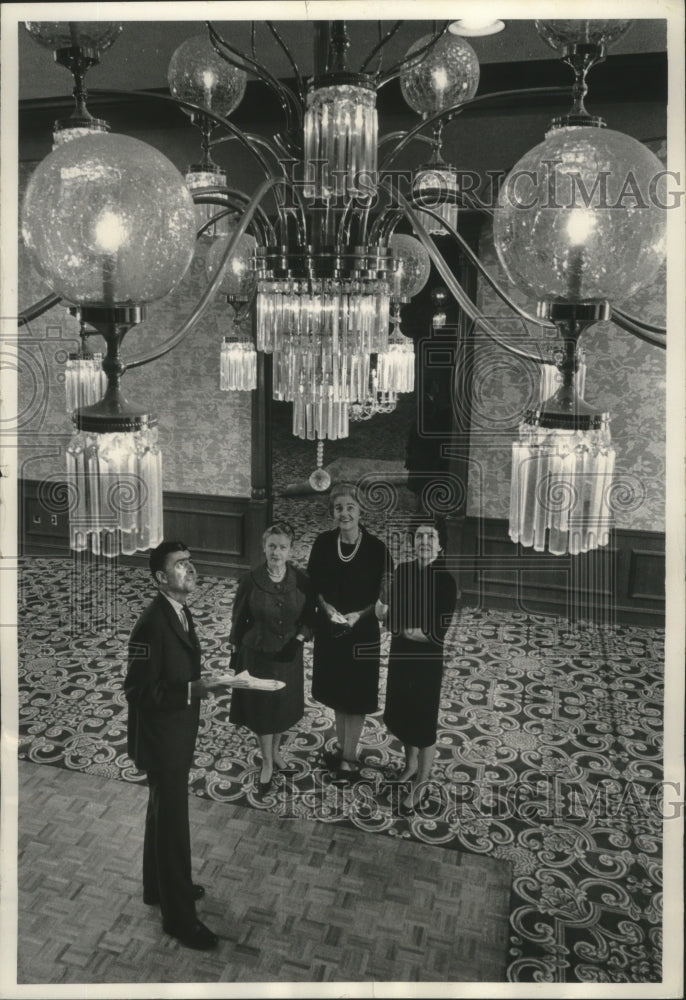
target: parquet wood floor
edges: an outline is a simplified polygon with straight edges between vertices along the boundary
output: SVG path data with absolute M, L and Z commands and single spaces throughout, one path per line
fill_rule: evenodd
M 191 797 L 190 803 L 195 880 L 207 887 L 198 915 L 222 938 L 216 952 L 195 953 L 162 933 L 158 909 L 143 905 L 139 880 L 146 789 L 128 783 L 19 761 L 18 984 L 285 982 L 502 982 L 505 977 L 511 871 L 508 863 L 414 842 L 304 820 L 284 819 L 263 811 Z

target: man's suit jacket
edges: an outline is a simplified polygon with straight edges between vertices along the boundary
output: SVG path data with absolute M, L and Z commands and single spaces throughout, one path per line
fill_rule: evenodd
M 201 656 L 199 643 L 189 614 L 189 632 L 185 631 L 175 610 L 165 596 L 159 593 L 141 615 L 132 631 L 129 642 L 128 668 L 125 681 L 125 693 L 129 706 L 128 729 L 128 754 L 140 770 L 191 769 L 199 721 L 199 699 L 195 698 L 188 705 L 188 682 L 200 678 Z

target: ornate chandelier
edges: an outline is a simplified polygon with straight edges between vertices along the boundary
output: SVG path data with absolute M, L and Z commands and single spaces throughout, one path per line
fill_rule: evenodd
M 201 135 L 201 157 L 183 176 L 165 157 L 136 140 L 113 135 L 87 112 L 83 73 L 118 36 L 121 25 L 28 23 L 27 28 L 74 76 L 75 113 L 68 128 L 56 123 L 56 148 L 34 172 L 23 207 L 22 230 L 27 248 L 54 294 L 25 313 L 34 317 L 60 299 L 106 341 L 104 398 L 84 405 L 73 390 L 75 432 L 67 462 L 79 498 L 71 530 L 72 546 L 110 554 L 146 548 L 161 538 L 161 466 L 155 416 L 128 403 L 121 393 L 121 340 L 140 322 L 147 304 L 167 295 L 187 272 L 197 235 L 213 241 L 207 260 L 209 283 L 192 313 L 162 346 L 137 359 L 143 365 L 176 347 L 219 291 L 252 330 L 222 339 L 221 387 L 234 392 L 255 387 L 257 357 L 272 355 L 273 398 L 293 403 L 293 434 L 318 441 L 316 488 L 323 489 L 322 441 L 348 436 L 350 420 L 387 410 L 414 385 L 414 345 L 399 332 L 400 308 L 425 286 L 432 264 L 461 310 L 500 349 L 556 365 L 539 404 L 525 415 L 513 453 L 511 536 L 522 544 L 572 554 L 607 543 L 610 524 L 607 498 L 613 462 L 607 414 L 583 403 L 578 339 L 594 322 L 609 316 L 625 330 L 664 347 L 664 332 L 618 310 L 615 304 L 652 279 L 664 255 L 664 214 L 653 200 L 644 210 L 607 212 L 594 203 L 598 176 L 607 178 L 606 194 L 613 198 L 630 162 L 643 186 L 662 168 L 648 149 L 589 115 L 584 106 L 587 73 L 631 22 L 536 21 L 538 32 L 574 70 L 573 108 L 553 124 L 544 142 L 523 157 L 503 184 L 492 222 L 498 258 L 515 287 L 537 299 L 539 321 L 557 331 L 559 345 L 552 359 L 539 349 L 514 349 L 481 313 L 448 266 L 434 237 L 452 239 L 517 317 L 530 318 L 491 277 L 457 230 L 459 208 L 472 205 L 457 183 L 457 168 L 442 159 L 442 129 L 472 103 L 487 107 L 493 95 L 479 95 L 479 60 L 464 35 L 479 33 L 465 21 L 445 24 L 412 44 L 402 60 L 383 71 L 382 52 L 404 22 L 391 26 L 354 71 L 348 67 L 349 39 L 344 21 L 315 23 L 316 73 L 307 86 L 273 22 L 264 22 L 292 63 L 295 89 L 276 79 L 255 56 L 240 52 L 208 22 L 207 33 L 187 40 L 172 56 L 168 76 L 171 95 Z M 256 76 L 279 98 L 285 130 L 269 139 L 244 133 L 229 120 L 245 90 L 247 73 Z M 265 178 L 251 197 L 231 187 L 230 166 L 217 166 L 211 152 L 229 138 L 248 149 Z M 419 122 L 407 131 L 379 137 L 377 94 L 395 78 Z M 416 167 L 407 192 L 393 184 L 393 162 L 414 142 L 431 146 L 432 158 Z M 588 204 L 545 200 L 551 185 L 583 185 Z M 276 208 L 271 217 L 262 206 L 268 193 Z M 534 178 L 522 199 L 521 176 Z M 565 491 L 577 499 L 557 503 Z M 482 32 L 501 30 L 493 21 Z

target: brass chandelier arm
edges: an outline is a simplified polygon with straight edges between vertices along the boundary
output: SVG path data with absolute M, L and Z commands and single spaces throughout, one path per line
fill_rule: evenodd
M 297 131 L 302 127 L 302 106 L 291 90 L 276 78 L 259 62 L 234 49 L 217 31 L 211 22 L 207 20 L 206 25 L 208 29 L 211 43 L 219 56 L 238 68 L 252 72 L 270 88 L 277 98 L 286 117 L 286 126 L 289 133 Z M 297 119 L 297 130 L 293 126 L 293 113 Z
M 377 91 L 397 77 L 404 71 L 411 69 L 420 64 L 427 54 L 435 47 L 438 42 L 446 33 L 451 22 L 446 20 L 441 29 L 436 33 L 432 37 L 428 43 L 420 49 L 406 57 L 395 65 L 378 79 L 377 86 Z
M 397 32 L 401 26 L 405 23 L 403 20 L 398 20 L 392 27 L 377 43 L 372 49 L 361 65 L 359 71 L 360 74 L 364 73 L 367 67 L 378 53 L 380 53 L 383 48 Z M 376 73 L 378 77 L 381 67 L 381 63 Z
M 185 337 L 188 332 L 202 316 L 213 299 L 223 278 L 223 267 L 236 247 L 241 236 L 245 233 L 263 198 L 274 186 L 285 183 L 283 178 L 272 177 L 263 182 L 252 197 L 240 222 L 230 238 L 214 275 L 190 314 L 177 329 L 160 345 L 126 362 L 126 369 L 136 368 L 155 361 L 175 348 Z
M 266 21 L 265 23 L 273 36 L 286 56 L 294 72 L 298 90 L 298 95 L 302 105 L 305 101 L 305 87 L 303 79 L 298 66 L 288 46 L 285 42 L 272 21 Z
M 37 318 L 62 301 L 60 296 L 51 293 L 46 296 L 32 305 L 21 311 L 18 316 L 18 326 L 22 327 Z
M 473 322 L 498 346 L 509 353 L 537 364 L 547 363 L 539 345 L 537 354 L 515 347 L 503 341 L 498 333 L 464 291 L 425 228 L 420 222 L 414 209 L 408 200 L 397 190 L 391 190 L 392 197 L 396 199 L 405 216 L 411 224 L 416 235 L 429 254 L 443 280 L 460 307 Z
M 463 112 L 472 108 L 476 105 L 487 105 L 489 101 L 499 100 L 505 97 L 552 96 L 569 96 L 569 87 L 544 87 L 542 88 L 524 88 L 517 90 L 492 92 L 478 96 L 464 104 L 454 105 L 439 112 L 434 115 L 422 120 L 408 132 L 404 134 L 397 146 L 390 151 L 379 167 L 380 174 L 387 170 L 390 163 L 415 136 L 425 128 L 441 120 L 446 124 Z
M 618 310 L 613 308 L 610 317 L 611 321 L 624 330 L 632 334 L 638 338 L 652 345 L 665 349 L 667 345 L 667 341 L 666 334 L 659 334 L 646 329 L 645 325 L 639 321 L 634 320 Z

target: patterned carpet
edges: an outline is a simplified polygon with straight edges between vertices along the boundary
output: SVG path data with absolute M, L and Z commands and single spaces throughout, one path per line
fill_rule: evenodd
M 401 747 L 384 729 L 380 712 L 370 718 L 364 732 L 364 780 L 350 789 L 335 785 L 321 765 L 321 750 L 333 744 L 332 714 L 307 698 L 305 717 L 289 737 L 285 753 L 295 770 L 263 798 L 257 792 L 258 754 L 252 735 L 228 724 L 229 695 L 211 697 L 204 706 L 191 792 L 197 796 L 265 811 L 502 859 L 514 869 L 507 981 L 649 983 L 661 981 L 661 826 L 660 822 L 663 644 L 659 630 L 619 627 L 612 631 L 581 627 L 573 632 L 553 618 L 463 607 L 457 614 L 447 640 L 447 665 L 439 718 L 438 747 L 431 803 L 411 819 L 398 814 L 398 794 L 383 776 L 401 764 Z M 22 566 L 20 593 L 20 758 L 133 782 L 142 781 L 125 753 L 126 710 L 122 687 L 127 634 L 152 592 L 146 571 L 112 566 L 76 576 L 67 559 L 32 559 Z M 226 640 L 235 582 L 204 577 L 192 605 L 208 668 L 227 666 Z M 307 691 L 312 657 L 306 649 Z

